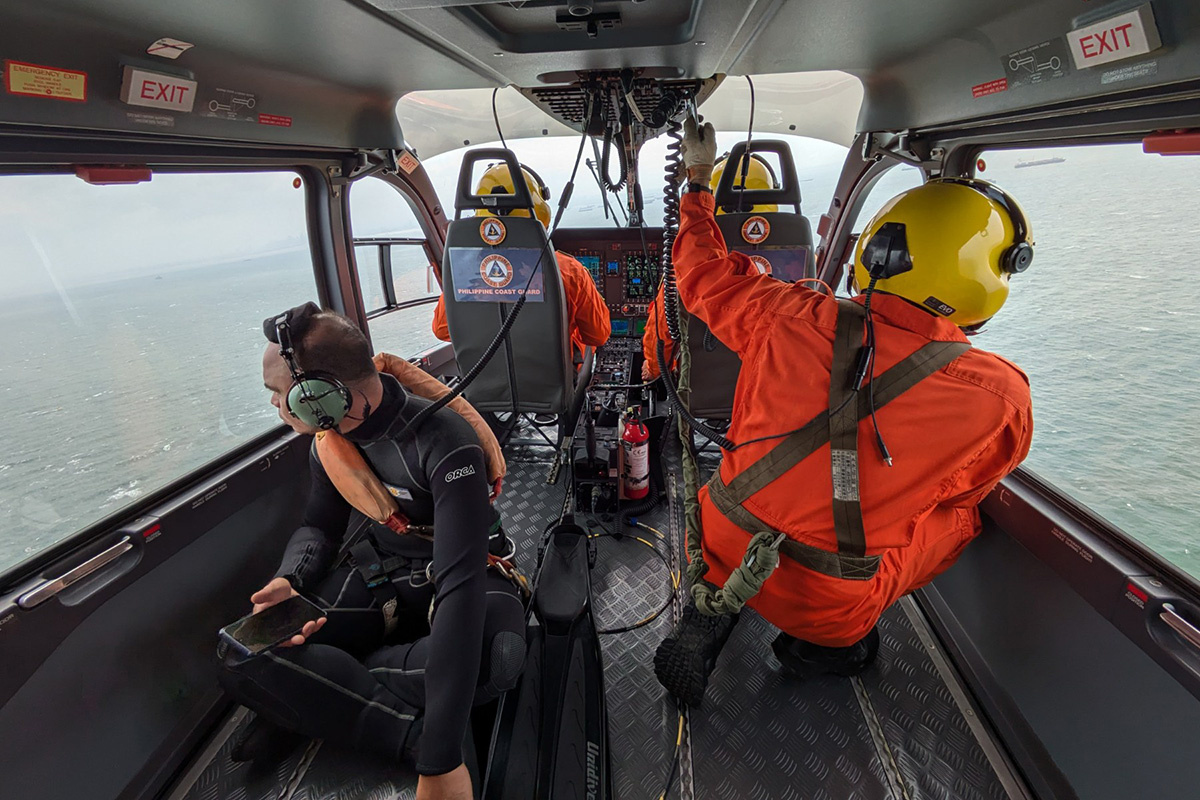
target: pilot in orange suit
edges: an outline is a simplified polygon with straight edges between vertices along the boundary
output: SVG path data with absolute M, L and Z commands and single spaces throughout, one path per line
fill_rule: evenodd
M 664 308 L 664 286 L 660 284 L 657 295 L 650 305 L 642 342 L 644 360 L 641 372 L 643 381 L 651 381 L 660 376 L 660 370 L 657 358 L 657 345 L 659 338 L 659 331 L 663 331 L 664 360 L 668 366 L 672 366 L 672 359 L 674 355 L 674 342 L 665 334 L 667 323 Z
M 555 252 L 564 292 L 573 357 L 576 363 L 580 362 L 586 346 L 598 347 L 606 343 L 611 334 L 611 323 L 607 307 L 590 273 L 578 260 L 563 252 Z M 522 172 L 534 203 L 534 214 L 548 229 L 551 219 L 548 190 L 530 169 L 522 166 Z M 475 194 L 503 193 L 512 194 L 514 189 L 507 165 L 498 163 L 484 172 Z M 444 305 L 444 297 L 439 297 L 432 322 L 432 331 L 442 341 L 451 341 Z M 529 217 L 529 210 L 520 209 L 507 212 L 512 216 Z M 476 215 L 494 216 L 490 210 L 482 209 Z
M 991 318 L 1007 298 L 1009 275 L 1026 269 L 1033 255 L 1029 225 L 1016 201 L 991 184 L 970 179 L 936 179 L 890 200 L 863 231 L 855 257 L 856 284 L 865 292 L 848 301 L 759 275 L 747 256 L 728 251 L 715 221 L 707 174 L 713 162 L 714 130 L 689 123 L 683 151 L 690 182 L 681 201 L 681 225 L 673 253 L 680 301 L 742 358 L 728 439 L 746 445 L 724 451 L 718 476 L 700 491 L 702 548 L 710 588 L 721 587 L 746 562 L 752 535 L 761 532 L 778 552 L 778 565 L 746 603 L 782 631 L 772 646 L 785 675 L 856 674 L 872 663 L 878 646 L 877 620 L 895 600 L 949 568 L 982 528 L 978 503 L 1027 456 L 1033 431 L 1028 379 L 1017 366 L 992 353 L 969 347 L 965 334 Z M 661 644 L 654 663 L 660 680 L 681 702 L 696 705 L 737 616 L 698 609 L 696 587 L 679 627 Z M 763 457 L 812 420 L 816 444 L 796 464 L 763 470 Z M 899 366 L 910 370 L 914 383 L 906 390 L 898 385 Z M 933 353 L 923 376 L 914 352 Z M 842 342 L 835 346 L 841 315 L 846 315 Z M 834 433 L 834 417 L 846 427 Z M 864 359 L 873 338 L 873 359 Z

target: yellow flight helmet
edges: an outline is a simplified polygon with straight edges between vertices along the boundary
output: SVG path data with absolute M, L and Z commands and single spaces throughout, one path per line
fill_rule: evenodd
M 759 156 L 751 154 L 745 178 L 746 191 L 773 190 L 779 188 L 777 179 L 769 164 Z M 710 181 L 710 188 L 715 193 L 728 161 L 728 152 L 715 163 Z M 777 204 L 760 204 L 744 210 L 749 213 L 771 213 L 779 211 Z M 715 214 L 732 213 L 738 210 L 733 206 L 716 208 Z M 733 187 L 742 186 L 741 165 L 734 177 Z
M 1001 309 L 1009 294 L 1009 276 L 1025 271 L 1033 259 L 1033 240 L 1029 220 L 1016 200 L 998 187 L 986 181 L 967 178 L 936 178 L 894 197 L 883 206 L 862 232 L 855 249 L 854 282 L 860 292 L 868 287 L 874 274 L 877 278 L 874 288 L 906 299 L 967 329 L 985 322 Z
M 535 171 L 524 165 L 520 166 L 532 201 L 535 216 L 548 229 L 551 224 L 550 191 Z M 515 190 L 508 166 L 503 163 L 491 164 L 481 177 L 476 190 L 476 195 L 495 194 L 513 194 Z M 501 215 L 517 217 L 529 217 L 529 211 L 525 209 L 499 210 Z M 475 216 L 497 216 L 496 212 L 486 209 L 478 209 Z

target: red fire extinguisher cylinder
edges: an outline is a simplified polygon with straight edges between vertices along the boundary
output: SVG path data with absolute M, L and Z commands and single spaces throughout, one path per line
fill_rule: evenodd
M 649 433 L 645 425 L 635 416 L 631 415 L 627 421 L 621 437 L 624 456 L 623 490 L 626 497 L 634 500 L 645 498 L 649 491 Z

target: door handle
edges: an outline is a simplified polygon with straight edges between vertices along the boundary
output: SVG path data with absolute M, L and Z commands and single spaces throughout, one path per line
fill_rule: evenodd
M 1164 603 L 1159 615 L 1160 619 L 1172 629 L 1195 647 L 1200 648 L 1200 629 L 1179 614 L 1171 603 Z
M 33 608 L 56 595 L 61 591 L 105 566 L 133 548 L 131 536 L 126 535 L 123 539 L 90 559 L 55 578 L 47 580 L 20 596 L 17 602 L 19 607 L 25 609 Z

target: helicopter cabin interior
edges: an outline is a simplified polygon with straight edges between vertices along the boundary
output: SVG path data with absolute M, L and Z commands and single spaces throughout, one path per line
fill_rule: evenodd
M 474 368 L 502 322 L 478 323 L 478 341 L 438 342 L 428 331 L 460 220 L 483 206 L 470 187 L 487 162 L 518 157 L 549 179 L 555 247 L 588 265 L 610 311 L 613 334 L 579 379 L 539 334 L 558 305 L 531 303 L 465 396 L 504 419 L 508 475 L 497 504 L 523 570 L 534 572 L 542 532 L 565 513 L 576 513 L 598 532 L 590 583 L 602 647 L 610 761 L 604 795 L 619 798 L 1193 798 L 1200 792 L 1200 562 L 1191 559 L 1197 518 L 1185 484 L 1171 489 L 1143 469 L 1200 477 L 1184 407 L 1200 365 L 1183 328 L 1196 305 L 1185 286 L 1149 288 L 1150 261 L 1185 272 L 1200 196 L 1200 6 L 1190 0 L 588 0 L 43 0 L 0 7 L 0 362 L 8 426 L 0 453 L 0 798 L 197 799 L 414 798 L 415 773 L 314 741 L 267 767 L 232 762 L 228 749 L 248 715 L 217 687 L 216 630 L 244 613 L 300 520 L 308 487 L 308 440 L 281 424 L 260 388 L 261 318 L 310 299 L 347 316 L 386 350 L 453 385 Z M 878 662 L 859 677 L 793 682 L 780 677 L 769 648 L 774 629 L 751 611 L 719 661 L 704 705 L 683 716 L 655 679 L 651 658 L 683 607 L 683 460 L 670 401 L 639 381 L 647 307 L 658 285 L 673 203 L 666 184 L 685 110 L 714 123 L 725 150 L 745 142 L 771 165 L 796 273 L 842 291 L 857 232 L 887 197 L 932 176 L 984 176 L 1013 190 L 1031 213 L 1040 261 L 978 345 L 1014 358 L 1032 377 L 1036 455 L 983 501 L 984 531 L 952 569 L 886 612 Z M 636 406 L 652 429 L 653 504 L 622 498 L 613 471 L 577 469 L 600 454 L 619 470 L 619 413 Z M 711 391 L 692 410 L 718 425 L 736 381 L 736 357 L 701 371 Z M 494 732 L 487 708 L 476 713 L 469 765 L 482 797 Z M 1100 297 L 1155 317 L 1145 331 L 1094 311 Z M 1087 415 L 1128 396 L 1134 408 L 1099 424 Z M 721 450 L 697 439 L 703 474 L 717 468 Z M 1072 451 L 1076 428 L 1094 437 Z

